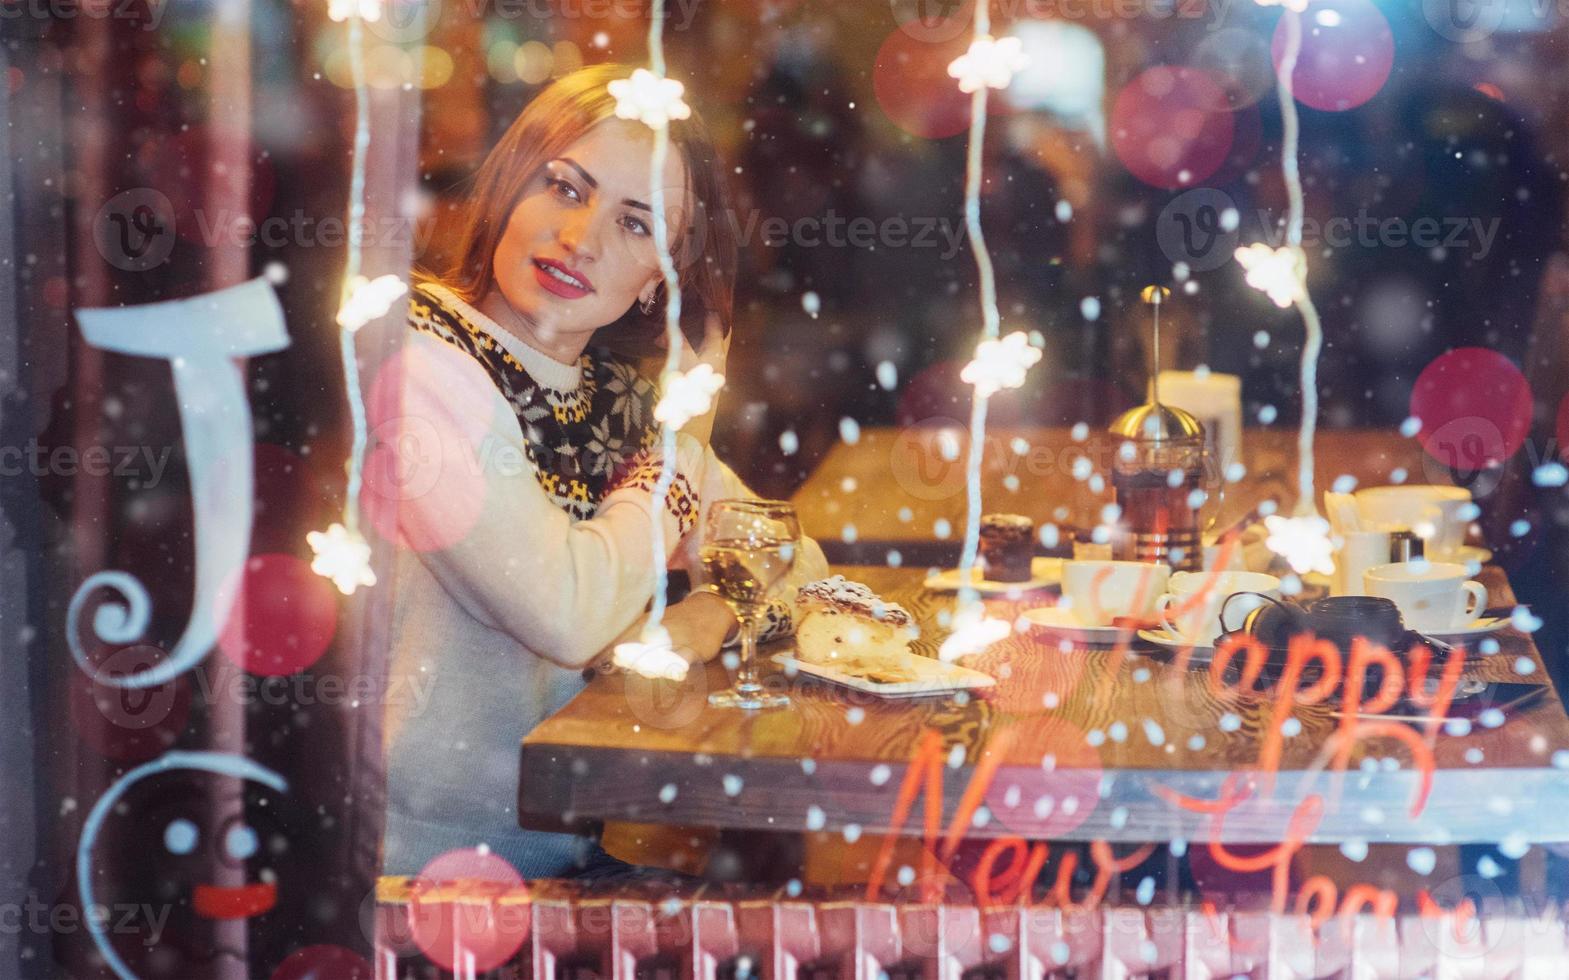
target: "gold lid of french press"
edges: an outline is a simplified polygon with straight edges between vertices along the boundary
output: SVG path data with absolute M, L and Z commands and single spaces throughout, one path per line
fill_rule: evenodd
M 1195 416 L 1179 408 L 1162 404 L 1159 399 L 1160 350 L 1159 331 L 1160 306 L 1170 297 L 1170 289 L 1152 284 L 1141 291 L 1141 299 L 1152 308 L 1153 320 L 1152 369 L 1150 388 L 1151 396 L 1150 401 L 1127 411 L 1114 420 L 1108 429 L 1111 434 L 1128 439 L 1157 445 L 1203 438 L 1203 426 Z

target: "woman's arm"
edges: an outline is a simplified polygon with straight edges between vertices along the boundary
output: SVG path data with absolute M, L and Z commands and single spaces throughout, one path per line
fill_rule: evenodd
M 397 515 L 401 541 L 417 551 L 443 587 L 467 613 L 486 625 L 505 632 L 529 649 L 567 668 L 582 667 L 641 614 L 652 593 L 651 494 L 634 480 L 607 494 L 593 519 L 574 522 L 541 490 L 511 407 L 480 367 L 462 352 L 431 336 L 412 334 L 405 349 L 401 415 L 375 426 L 373 452 L 396 468 Z M 678 451 L 677 480 L 671 494 L 689 509 L 679 517 L 674 506 L 661 511 L 666 559 L 697 518 L 697 491 L 684 474 L 703 472 L 702 447 L 688 438 Z

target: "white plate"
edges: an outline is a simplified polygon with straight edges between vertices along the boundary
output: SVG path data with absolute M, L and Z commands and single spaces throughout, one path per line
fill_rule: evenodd
M 1053 586 L 1061 584 L 1063 558 L 1033 557 L 1031 566 L 1032 578 L 1024 582 L 1000 582 L 981 578 L 979 566 L 972 570 L 972 585 L 980 595 L 1000 596 Z M 957 592 L 961 584 L 960 571 L 955 568 L 935 573 L 927 577 L 923 584 L 928 590 Z
M 1165 628 L 1140 630 L 1138 635 L 1140 639 L 1174 651 L 1190 649 L 1197 653 L 1203 653 L 1207 654 L 1213 652 L 1213 643 L 1191 643 L 1173 634 Z
M 937 695 L 956 691 L 989 688 L 996 684 L 995 678 L 983 672 L 921 656 L 911 656 L 910 665 L 918 676 L 915 680 L 896 683 L 878 683 L 843 671 L 831 665 L 807 663 L 796 659 L 788 651 L 775 654 L 772 659 L 783 667 L 794 667 L 801 673 L 857 690 L 885 697 L 901 698 Z
M 1501 630 L 1510 626 L 1512 621 L 1510 617 L 1491 617 L 1477 620 L 1466 626 L 1440 630 L 1432 630 L 1418 631 L 1424 634 L 1439 638 L 1456 638 L 1483 635 Z
M 1058 636 L 1062 636 L 1075 642 L 1091 645 L 1108 645 L 1117 643 L 1120 638 L 1131 635 L 1130 631 L 1114 626 L 1091 626 L 1083 624 L 1073 617 L 1071 611 L 1057 606 L 1047 606 L 1027 610 L 1022 614 L 1024 619 L 1034 626 Z

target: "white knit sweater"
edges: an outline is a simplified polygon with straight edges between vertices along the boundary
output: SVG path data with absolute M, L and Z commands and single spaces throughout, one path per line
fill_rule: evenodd
M 515 814 L 520 739 L 583 686 L 581 670 L 644 613 L 652 594 L 651 493 L 627 486 L 606 494 L 592 519 L 574 521 L 548 498 L 527 462 L 521 425 L 505 397 L 473 358 L 427 333 L 410 331 L 403 357 L 399 418 L 377 417 L 375 393 L 371 400 L 374 442 L 366 472 L 398 471 L 380 484 L 395 488 L 400 541 L 394 574 L 393 656 L 387 709 L 388 801 L 385 872 L 411 874 L 444 850 L 487 844 L 529 877 L 560 874 L 570 865 L 572 837 L 519 830 Z M 678 452 L 677 469 L 705 509 L 716 499 L 755 495 L 705 446 L 687 439 Z M 531 349 L 474 309 L 450 296 L 449 301 L 519 361 L 537 383 L 568 392 L 580 382 L 582 372 Z M 666 560 L 679 567 L 692 552 L 696 530 L 683 538 L 669 509 L 662 511 Z M 788 582 L 789 589 L 828 573 L 821 549 L 806 541 Z

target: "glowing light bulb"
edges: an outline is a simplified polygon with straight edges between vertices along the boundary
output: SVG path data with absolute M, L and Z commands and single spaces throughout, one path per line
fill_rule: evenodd
M 383 10 L 383 0 L 329 0 L 328 11 L 329 18 L 336 22 L 346 21 L 356 15 L 362 20 L 369 22 L 380 21 Z
M 619 644 L 613 649 L 612 663 L 619 668 L 646 678 L 660 680 L 681 681 L 686 678 L 690 666 L 687 660 L 672 650 L 668 633 L 661 627 L 656 627 L 639 640 Z
M 310 569 L 315 573 L 331 580 L 343 595 L 352 595 L 359 586 L 374 586 L 377 580 L 370 566 L 371 548 L 359 531 L 351 531 L 342 524 L 333 522 L 325 532 L 315 531 L 307 533 L 307 542 L 315 554 Z
M 687 119 L 690 115 L 691 109 L 683 100 L 684 85 L 679 81 L 659 76 L 639 67 L 629 78 L 610 81 L 608 91 L 616 100 L 616 114 L 619 118 L 639 120 L 653 129 L 665 128 L 671 120 Z
M 1041 351 L 1030 344 L 1027 335 L 1022 332 L 1014 332 L 998 340 L 989 338 L 978 345 L 975 358 L 961 370 L 961 380 L 976 385 L 978 394 L 989 396 L 1001 390 L 1022 387 L 1028 369 L 1041 359 Z
M 1306 294 L 1306 264 L 1305 255 L 1299 246 L 1272 248 L 1263 242 L 1237 248 L 1233 256 L 1244 268 L 1247 284 L 1265 293 L 1279 308 L 1286 308 L 1303 299 Z
M 363 276 L 355 276 L 347 291 L 347 297 L 340 308 L 336 318 L 339 325 L 351 331 L 357 331 L 366 324 L 386 314 L 394 302 L 408 291 L 406 284 L 396 275 L 388 274 L 370 280 Z
M 983 87 L 1003 89 L 1009 85 L 1015 75 L 1029 64 L 1029 58 L 1023 53 L 1021 40 L 1016 37 L 993 38 L 989 36 L 982 36 L 974 39 L 966 53 L 948 65 L 948 74 L 958 80 L 961 92 L 972 93 Z
M 953 633 L 940 645 L 938 653 L 940 659 L 946 662 L 977 653 L 1006 638 L 1012 633 L 1013 628 L 1011 622 L 986 616 L 984 607 L 977 603 L 960 610 L 955 616 Z
M 1272 515 L 1264 519 L 1268 533 L 1265 544 L 1271 551 L 1284 557 L 1298 575 L 1315 571 L 1325 574 L 1333 574 L 1335 567 L 1333 559 L 1334 545 L 1331 539 L 1329 521 L 1317 515 L 1286 517 Z
M 664 393 L 655 407 L 654 416 L 656 420 L 676 428 L 683 426 L 689 421 L 706 413 L 712 405 L 714 395 L 724 386 L 725 378 L 716 372 L 711 365 L 705 363 L 697 365 L 687 372 L 676 372 L 667 376 Z

